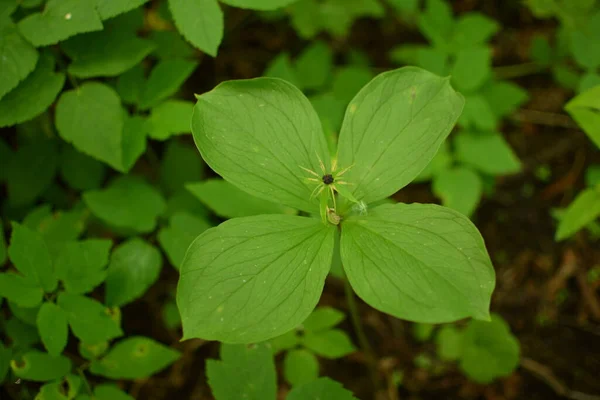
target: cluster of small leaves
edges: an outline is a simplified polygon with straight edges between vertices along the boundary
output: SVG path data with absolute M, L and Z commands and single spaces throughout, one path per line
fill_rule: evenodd
M 273 352 L 269 342 L 252 345 L 243 345 L 221 344 L 221 360 L 207 360 L 206 367 L 209 384 L 216 400 L 237 400 L 241 398 L 252 400 L 276 400 L 277 396 L 277 377 Z M 318 378 L 306 383 L 299 384 L 289 391 L 286 397 L 287 400 L 323 399 L 332 400 L 357 400 L 350 391 L 344 389 L 342 385 L 328 378 Z
M 345 317 L 343 313 L 331 307 L 319 307 L 297 328 L 270 341 L 274 354 L 285 351 L 285 355 L 283 363 L 283 374 L 287 382 L 293 386 L 297 386 L 317 380 L 319 373 L 319 363 L 316 355 L 328 359 L 339 359 L 357 350 L 344 330 L 333 328 L 343 321 Z
M 598 225 L 596 221 L 600 216 L 600 165 L 592 165 L 587 168 L 585 182 L 586 188 L 578 194 L 574 200 L 565 210 L 560 213 L 560 220 L 556 234 L 556 240 L 563 240 L 572 236 L 581 229 L 585 227 L 598 231 Z M 600 149 L 600 85 L 581 93 L 564 106 L 567 111 L 580 126 L 594 144 Z
M 444 76 L 450 75 L 454 86 L 465 96 L 465 108 L 458 122 L 460 128 L 448 143 L 444 145 L 432 162 L 419 177 L 418 181 L 432 181 L 433 190 L 446 206 L 453 208 L 468 216 L 474 212 L 483 193 L 493 189 L 494 177 L 519 172 L 521 167 L 518 159 L 499 131 L 501 120 L 512 113 L 528 99 L 527 92 L 515 84 L 495 77 L 492 68 L 492 49 L 488 41 L 500 30 L 498 23 L 479 12 L 468 12 L 454 19 L 450 2 L 443 0 L 426 0 L 424 8 L 417 16 L 417 26 L 428 41 L 429 45 L 413 44 L 403 45 L 393 49 L 390 55 L 391 59 L 400 64 L 417 65 L 434 73 Z
M 560 22 L 560 26 L 551 40 L 543 36 L 538 36 L 532 41 L 531 54 L 532 58 L 540 67 L 550 68 L 556 81 L 566 88 L 572 89 L 580 93 L 595 86 L 600 84 L 600 4 L 595 0 L 528 0 L 527 4 L 535 16 L 539 18 L 557 18 Z
M 497 378 L 508 376 L 518 367 L 520 358 L 520 345 L 515 336 L 511 333 L 509 325 L 498 314 L 492 314 L 490 322 L 484 321 L 471 320 L 465 327 L 461 328 L 455 325 L 444 325 L 439 328 L 430 324 L 413 324 L 413 333 L 416 340 L 424 342 L 434 339 L 436 347 L 436 356 L 432 356 L 422 353 L 414 359 L 418 367 L 432 370 L 435 373 L 442 373 L 448 369 L 450 362 L 456 362 L 463 373 L 473 381 L 484 384 L 490 383 Z

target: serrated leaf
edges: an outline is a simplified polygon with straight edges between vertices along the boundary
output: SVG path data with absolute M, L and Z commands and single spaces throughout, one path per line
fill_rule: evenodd
M 39 305 L 42 300 L 44 291 L 34 281 L 16 273 L 8 272 L 6 273 L 0 273 L 0 297 L 3 297 L 23 307 L 34 307 Z
M 63 245 L 55 261 L 55 270 L 56 276 L 62 281 L 67 292 L 77 294 L 82 294 L 90 292 L 104 281 L 107 273 L 105 268 L 108 263 L 109 252 L 112 245 L 112 241 L 107 239 L 88 239 L 83 241 L 73 242 L 68 242 Z
M 60 157 L 60 170 L 61 178 L 72 188 L 79 191 L 95 189 L 99 188 L 104 180 L 107 171 L 105 165 L 99 161 L 76 150 L 73 146 L 68 145 L 64 147 Z
M 44 382 L 58 379 L 68 374 L 71 369 L 71 362 L 66 356 L 59 356 L 55 357 L 45 353 L 35 350 L 31 350 L 20 357 L 11 361 L 11 367 L 15 375 L 20 378 L 31 381 Z
M 352 101 L 347 109 L 339 140 L 338 153 L 340 168 L 352 167 L 344 176 L 344 180 L 353 184 L 349 187 L 357 199 L 369 203 L 388 197 L 409 183 L 424 169 L 434 156 L 440 146 L 452 129 L 462 110 L 464 102 L 463 97 L 452 89 L 448 80 L 414 67 L 406 67 L 381 74 L 364 87 Z
M 92 361 L 90 369 L 91 373 L 113 379 L 135 379 L 146 378 L 162 370 L 174 362 L 180 357 L 180 353 L 161 344 L 149 338 L 138 336 L 134 336 L 123 340 L 114 345 L 108 353 L 100 359 Z
M 302 337 L 301 342 L 305 347 L 314 353 L 324 358 L 335 359 L 343 357 L 357 350 L 356 349 L 345 332 L 338 329 L 333 329 L 314 333 L 308 333 Z
M 456 159 L 465 163 L 484 173 L 495 176 L 500 175 L 512 174 L 520 171 L 521 165 L 519 160 L 501 134 L 494 132 L 482 132 L 478 133 L 468 132 L 461 132 L 454 140 Z
M 331 77 L 333 66 L 333 55 L 329 46 L 325 43 L 321 41 L 315 41 L 298 56 L 295 62 L 295 69 L 297 77 L 303 90 L 317 90 L 327 84 Z
M 45 302 L 41 307 L 37 317 L 37 325 L 41 340 L 50 355 L 57 356 L 61 354 L 67 344 L 68 336 L 68 323 L 66 313 L 59 307 L 51 302 Z
M 177 212 L 170 217 L 169 222 L 169 226 L 161 229 L 158 234 L 158 240 L 161 246 L 166 253 L 171 264 L 174 268 L 179 269 L 190 244 L 194 241 L 195 238 L 211 226 L 207 221 L 186 212 Z
M 177 302 L 181 314 L 185 339 L 196 337 L 219 340 L 228 343 L 251 343 L 275 337 L 298 326 L 313 310 L 321 294 L 325 279 L 331 264 L 334 230 L 332 225 L 325 226 L 317 219 L 284 215 L 264 215 L 232 219 L 206 231 L 191 244 L 182 265 L 177 294 Z
M 283 372 L 286 381 L 293 386 L 301 385 L 315 380 L 318 378 L 319 370 L 319 363 L 315 356 L 309 351 L 302 349 L 298 349 L 287 352 L 284 359 Z
M 40 140 L 23 145 L 11 156 L 6 169 L 6 176 L 8 196 L 8 204 L 15 206 L 23 206 L 31 204 L 49 188 L 55 176 L 58 165 L 58 150 L 55 141 L 44 140 Z
M 180 34 L 176 31 L 151 31 L 148 37 L 155 45 L 154 53 L 157 57 L 162 59 L 173 58 L 193 58 L 196 54 L 196 50 L 188 44 Z
M 580 94 L 566 104 L 565 109 L 581 127 L 591 140 L 600 148 L 600 85 L 599 85 Z
M 356 400 L 352 393 L 344 388 L 341 384 L 328 378 L 320 378 L 312 382 L 294 388 L 288 395 L 286 399 L 289 400 L 317 400 L 321 399 L 336 400 Z
M 55 100 L 64 85 L 65 79 L 65 73 L 54 73 L 54 59 L 47 54 L 43 54 L 40 58 L 34 71 L 25 78 L 19 85 L 0 100 L 0 127 L 8 126 L 24 122 L 34 118 L 48 109 Z
M 509 115 L 518 109 L 521 105 L 527 101 L 529 97 L 527 91 L 515 84 L 507 81 L 492 81 L 483 87 L 482 93 L 493 112 L 499 117 L 503 117 Z
M 103 20 L 111 18 L 139 7 L 149 0 L 122 0 L 118 1 L 108 0 L 94 0 L 96 4 L 97 11 L 100 16 Z
M 313 311 L 310 315 L 302 324 L 304 331 L 314 333 L 326 330 L 337 325 L 345 319 L 344 313 L 332 307 L 319 307 Z
M 221 0 L 222 3 L 235 7 L 256 10 L 263 10 L 261 11 L 273 10 L 284 7 L 299 0 Z
M 498 377 L 507 376 L 515 370 L 519 363 L 520 346 L 517 340 L 511 333 L 508 324 L 497 315 L 493 315 L 490 322 L 482 321 L 471 321 L 463 334 L 463 348 L 460 360 L 460 366 L 470 379 L 479 383 L 489 383 Z
M 148 233 L 154 230 L 158 216 L 162 214 L 165 208 L 164 200 L 158 191 L 139 177 L 131 176 L 120 176 L 114 180 L 105 189 L 88 191 L 83 193 L 83 199 L 93 214 L 108 224 L 120 228 L 129 229 L 139 233 Z
M 405 204 L 398 203 L 393 205 L 382 205 L 370 210 L 368 215 L 350 217 L 344 221 L 341 239 L 341 255 L 345 271 L 354 290 L 365 302 L 382 311 L 400 318 L 422 323 L 437 323 L 453 321 L 470 316 L 480 319 L 489 319 L 490 297 L 495 284 L 495 274 L 480 234 L 472 223 L 461 214 L 453 210 L 435 205 Z
M 14 24 L 10 23 L 0 25 L 0 77 L 0 99 L 12 90 L 33 71 L 38 61 L 38 53 L 31 45 L 22 38 Z M 3 108 L 0 101 L 0 110 Z
M 105 341 L 121 336 L 123 333 L 119 325 L 108 313 L 107 309 L 100 303 L 92 299 L 80 295 L 63 292 L 59 294 L 57 302 L 58 306 L 65 311 L 73 334 L 83 342 L 92 344 L 96 344 Z
M 161 185 L 166 192 L 171 194 L 183 189 L 186 183 L 197 181 L 203 177 L 203 163 L 201 158 L 197 151 L 194 147 L 186 145 L 184 143 L 173 140 L 168 143 L 160 165 L 160 175 Z
M 491 68 L 492 62 L 492 56 L 491 49 L 483 46 L 467 48 L 462 49 L 457 52 L 455 61 L 451 73 L 453 83 L 460 92 L 473 92 L 480 88 L 491 76 L 492 72 Z
M 8 251 L 9 257 L 16 269 L 24 275 L 28 280 L 49 293 L 55 290 L 58 282 L 53 269 L 52 260 L 47 246 L 42 236 L 37 232 L 15 222 L 13 222 L 13 227 L 10 245 Z
M 469 168 L 460 166 L 440 171 L 433 179 L 432 190 L 437 197 L 441 198 L 444 206 L 451 208 L 469 217 L 475 210 L 483 192 L 483 183 L 479 175 Z
M 438 332 L 435 339 L 437 354 L 439 358 L 445 361 L 450 361 L 457 360 L 461 355 L 463 351 L 463 333 L 459 331 L 454 327 L 450 325 L 445 325 Z
M 140 98 L 139 107 L 143 110 L 156 106 L 171 95 L 175 94 L 196 68 L 198 64 L 197 62 L 180 59 L 169 59 L 161 61 L 152 69 Z
M 30 14 L 19 22 L 18 27 L 23 36 L 36 47 L 51 45 L 80 33 L 102 30 L 103 26 L 93 2 L 82 2 L 78 0 L 48 0 L 42 12 Z
M 106 304 L 111 307 L 121 307 L 142 296 L 151 285 L 158 279 L 162 264 L 162 259 L 158 250 L 146 242 L 138 238 L 133 238 L 121 244 L 112 252 L 106 280 Z
M 312 185 L 308 185 L 304 180 L 308 175 L 302 168 L 320 172 L 319 159 L 323 161 L 326 170 L 330 170 L 330 159 L 319 119 L 309 102 L 299 90 L 285 81 L 273 78 L 256 78 L 258 79 L 223 82 L 211 91 L 199 96 L 192 119 L 192 130 L 196 144 L 208 165 L 232 184 L 257 197 L 309 212 L 316 211 L 317 201 L 311 198 Z
M 148 134 L 152 138 L 158 140 L 166 140 L 175 135 L 185 134 L 191 132 L 190 124 L 194 106 L 192 102 L 174 99 L 169 99 L 151 109 L 149 119 L 150 124 L 152 126 Z
M 72 61 L 68 68 L 70 74 L 80 78 L 103 77 L 111 77 L 119 75 L 137 65 L 154 50 L 154 45 L 151 41 L 137 37 L 136 32 L 128 32 L 127 20 L 117 19 L 108 23 L 102 31 L 78 35 L 62 43 L 61 47 Z
M 219 179 L 208 179 L 201 182 L 187 184 L 185 188 L 190 192 L 218 216 L 225 218 L 230 218 L 250 216 L 266 214 L 273 214 L 290 213 L 290 209 L 281 205 L 257 198 L 243 191 L 226 181 Z
M 224 27 L 224 17 L 217 0 L 203 0 L 199 1 L 189 0 L 169 0 L 169 8 L 179 32 L 193 45 L 197 48 L 214 57 L 222 40 Z
M 561 218 L 555 237 L 556 241 L 560 241 L 570 237 L 600 216 L 600 190 L 593 188 L 591 189 L 585 189 L 579 193 L 575 199 L 567 208 L 564 214 Z
M 271 349 L 267 344 L 260 343 L 251 346 L 222 344 L 220 350 L 221 360 L 207 360 L 206 367 L 208 381 L 216 400 L 236 400 L 242 398 L 250 400 L 275 400 L 277 390 L 275 366 Z

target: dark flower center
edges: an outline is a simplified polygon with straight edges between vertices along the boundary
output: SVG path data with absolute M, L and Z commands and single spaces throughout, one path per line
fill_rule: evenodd
M 334 181 L 334 179 L 332 175 L 330 174 L 325 174 L 327 175 L 323 175 L 322 180 L 324 184 L 328 185 L 333 183 Z

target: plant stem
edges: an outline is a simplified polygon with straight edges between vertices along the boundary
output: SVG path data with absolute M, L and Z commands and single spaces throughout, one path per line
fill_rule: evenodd
M 346 276 L 344 279 L 345 294 L 352 321 L 353 327 L 358 338 L 359 344 L 365 355 L 367 360 L 372 383 L 376 389 L 379 387 L 379 377 L 377 373 L 377 367 L 376 360 L 374 353 L 363 328 L 358 308 L 353 290 Z
M 534 74 L 544 71 L 547 67 L 534 62 L 530 62 L 521 64 L 495 67 L 493 71 L 495 77 L 501 79 L 511 79 Z
M 93 396 L 93 392 L 91 387 L 84 373 L 84 368 L 80 367 L 76 369 L 78 373 L 79 374 L 83 381 L 87 391 L 92 398 Z

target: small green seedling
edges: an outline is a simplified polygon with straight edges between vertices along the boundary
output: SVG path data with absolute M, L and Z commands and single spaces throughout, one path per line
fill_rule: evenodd
M 520 346 L 517 340 L 512 334 L 508 325 L 499 315 L 493 314 L 490 322 L 472 320 L 465 329 L 459 329 L 451 325 L 444 326 L 437 333 L 435 338 L 438 356 L 441 360 L 458 362 L 461 370 L 472 380 L 479 383 L 489 383 L 497 378 L 510 375 L 519 365 Z
M 252 400 L 274 400 L 278 398 L 277 383 L 277 377 L 272 349 L 269 343 L 261 343 L 248 346 L 240 345 L 222 344 L 220 350 L 221 360 L 207 360 L 206 367 L 208 382 L 216 400 L 237 400 L 241 398 Z M 350 391 L 344 389 L 342 385 L 328 378 L 318 378 L 307 383 L 296 385 L 286 396 L 287 400 L 325 399 L 330 400 L 357 400 Z
M 319 376 L 319 364 L 317 356 L 329 359 L 336 359 L 341 358 L 355 351 L 356 349 L 347 335 L 343 330 L 333 328 L 345 319 L 344 314 L 334 308 L 326 307 L 316 308 L 311 314 L 299 327 L 270 341 L 275 354 L 285 350 L 284 365 L 284 376 L 287 382 L 294 386 L 314 381 Z
M 185 339 L 196 337 L 230 343 L 253 343 L 276 337 L 297 327 L 309 316 L 319 300 L 333 257 L 335 237 L 340 234 L 340 255 L 345 272 L 353 289 L 365 302 L 382 311 L 400 318 L 422 322 L 446 322 L 468 317 L 488 320 L 490 298 L 495 282 L 494 271 L 480 234 L 468 219 L 456 211 L 435 205 L 411 204 L 371 205 L 388 197 L 412 181 L 431 160 L 457 121 L 464 103 L 463 98 L 452 89 L 448 80 L 413 66 L 381 74 L 364 87 L 347 107 L 335 158 L 330 157 L 319 118 L 304 95 L 294 85 L 280 79 L 266 78 L 225 82 L 210 92 L 200 95 L 192 119 L 192 129 L 196 145 L 207 164 L 227 181 L 254 196 L 300 210 L 303 216 L 273 214 L 231 219 L 202 233 L 190 246 L 182 263 L 177 295 Z M 344 184 L 329 191 L 330 179 L 338 171 L 343 171 Z

